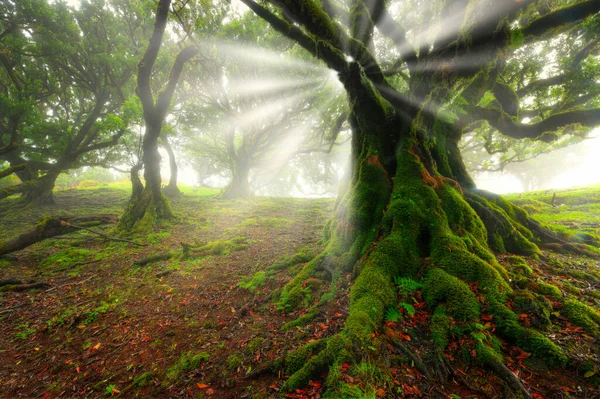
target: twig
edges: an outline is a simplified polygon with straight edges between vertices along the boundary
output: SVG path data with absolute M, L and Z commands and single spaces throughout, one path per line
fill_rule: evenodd
M 58 286 L 53 287 L 43 292 L 46 293 L 47 293 L 56 289 L 71 285 L 78 285 L 88 281 L 97 276 L 97 274 L 95 274 L 79 282 L 73 283 L 69 283 Z
M 148 246 L 145 244 L 143 244 L 136 242 L 124 239 L 112 237 L 108 236 L 104 234 L 80 225 L 76 225 L 69 223 L 69 226 L 75 228 L 79 229 L 84 230 L 102 237 L 108 240 L 121 242 L 130 243 L 139 246 Z M 63 223 L 67 223 L 69 222 L 65 222 Z

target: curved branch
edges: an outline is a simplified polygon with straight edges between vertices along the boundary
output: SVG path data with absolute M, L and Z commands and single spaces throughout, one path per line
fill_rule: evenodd
M 199 50 L 198 46 L 189 46 L 180 51 L 180 52 L 177 56 L 173 66 L 171 70 L 168 83 L 165 89 L 161 91 L 157 98 L 155 111 L 157 115 L 156 116 L 162 120 L 165 116 L 172 99 L 175 90 L 180 76 L 183 70 L 184 64 L 198 54 Z
M 524 28 L 523 29 L 523 33 L 526 39 L 529 40 L 540 37 L 551 31 L 563 26 L 582 20 L 593 14 L 600 12 L 600 1 L 596 0 L 588 0 L 590 1 L 581 2 L 568 7 L 564 7 L 541 17 L 536 19 Z
M 160 0 L 157 8 L 157 12 L 152 34 L 147 48 L 141 60 L 138 65 L 137 83 L 137 87 L 136 91 L 143 105 L 145 115 L 150 115 L 154 110 L 153 98 L 150 85 L 150 77 L 153 66 L 156 60 L 161 46 L 162 40 L 166 26 L 170 3 L 170 0 Z
M 283 20 L 264 7 L 260 5 L 253 0 L 240 0 L 246 5 L 258 16 L 267 22 L 276 30 L 297 43 L 311 54 L 324 62 L 331 68 L 339 72 L 345 70 L 348 65 L 342 52 L 326 41 L 316 40 L 306 34 L 299 28 Z
M 584 126 L 592 127 L 600 125 L 600 108 L 585 110 L 578 110 L 555 114 L 548 117 L 540 122 L 533 124 L 525 124 L 519 123 L 509 115 L 497 109 L 493 109 L 478 107 L 473 107 L 472 110 L 476 118 L 487 120 L 491 125 L 505 135 L 513 138 L 520 139 L 526 138 L 540 140 L 544 142 L 548 142 L 556 140 L 559 137 L 551 132 L 562 127 L 573 124 L 580 124 Z
M 4 169 L 0 171 L 0 179 L 1 179 L 10 175 L 14 173 L 25 169 L 28 166 L 25 164 L 22 164 Z

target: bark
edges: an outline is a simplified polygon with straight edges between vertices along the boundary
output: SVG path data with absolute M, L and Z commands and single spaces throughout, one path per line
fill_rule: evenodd
M 144 188 L 143 184 L 139 176 L 139 171 L 143 168 L 143 164 L 144 163 L 140 162 L 133 166 L 130 171 L 130 177 L 132 184 L 132 188 L 131 201 L 133 201 L 140 196 Z
M 249 168 L 248 161 L 240 158 L 236 162 L 233 170 L 232 179 L 228 186 L 224 188 L 220 196 L 221 199 L 235 199 L 239 198 L 246 199 L 255 196 L 249 186 Z
M 541 334 L 520 326 L 515 320 L 517 316 L 505 305 L 512 290 L 508 272 L 498 263 L 492 250 L 527 255 L 539 254 L 541 250 L 533 243 L 535 231 L 538 238 L 544 238 L 545 230 L 530 219 L 524 211 L 493 194 L 477 190 L 468 174 L 457 147 L 460 134 L 438 117 L 433 104 L 421 104 L 424 111 L 411 114 L 396 112 L 368 81 L 362 68 L 355 64 L 341 77 L 347 92 L 351 110 L 353 171 L 351 181 L 336 205 L 335 213 L 326 230 L 327 246 L 324 252 L 308 264 L 284 289 L 281 297 L 283 306 L 290 310 L 302 303 L 304 281 L 312 276 L 334 276 L 341 271 L 353 270 L 356 277 L 351 291 L 349 312 L 344 331 L 328 340 L 327 347 L 311 359 L 285 383 L 283 389 L 289 391 L 308 383 L 309 379 L 340 359 L 338 353 L 370 345 L 372 335 L 383 322 L 386 309 L 398 305 L 393 280 L 400 277 L 422 280 L 424 296 L 428 306 L 435 312 L 443 312 L 457 321 L 477 321 L 482 310 L 469 284 L 476 284 L 491 305 L 488 309 L 498 321 L 497 335 L 527 350 L 535 350 L 537 356 L 554 366 L 564 366 L 568 358 L 554 343 Z M 480 360 L 514 389 L 521 389 L 516 378 L 511 379 L 499 362 L 500 355 L 488 346 L 483 345 L 477 349 Z
M 167 84 L 159 93 L 155 102 L 150 83 L 152 70 L 161 46 L 171 2 L 170 0 L 160 0 L 157 6 L 156 16 L 152 34 L 147 48 L 142 59 L 138 65 L 137 84 L 136 92 L 142 104 L 146 127 L 142 143 L 142 159 L 146 184 L 141 194 L 131 200 L 118 226 L 119 230 L 129 233 L 133 232 L 138 233 L 146 232 L 153 227 L 157 221 L 171 218 L 174 216 L 168 200 L 161 192 L 160 163 L 161 159 L 158 149 L 158 140 L 180 76 L 183 70 L 184 64 L 198 53 L 199 49 L 195 46 L 186 47 L 178 54 L 173 65 Z
M 174 152 L 167 138 L 163 138 L 162 143 L 167 153 L 169 158 L 170 174 L 170 179 L 168 185 L 162 190 L 168 197 L 178 197 L 182 195 L 182 194 L 177 185 L 178 173 L 178 167 L 176 161 Z

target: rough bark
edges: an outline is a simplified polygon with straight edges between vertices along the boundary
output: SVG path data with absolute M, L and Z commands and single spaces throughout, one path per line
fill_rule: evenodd
M 311 276 L 333 276 L 340 271 L 353 269 L 357 277 L 351 290 L 349 315 L 343 332 L 329 339 L 326 347 L 310 360 L 284 384 L 284 390 L 292 390 L 307 383 L 312 376 L 323 371 L 336 362 L 345 361 L 356 355 L 356 347 L 368 347 L 373 334 L 383 322 L 386 309 L 396 305 L 395 277 L 403 277 L 423 281 L 425 300 L 431 309 L 461 322 L 477 322 L 482 310 L 469 284 L 476 284 L 491 305 L 486 309 L 497 319 L 497 334 L 557 367 L 566 365 L 567 358 L 560 348 L 539 332 L 520 326 L 515 314 L 505 305 L 512 291 L 509 274 L 497 261 L 491 250 L 529 255 L 541 253 L 534 242 L 533 223 L 524 211 L 495 195 L 477 190 L 467 173 L 456 146 L 460 135 L 432 112 L 433 107 L 423 106 L 427 112 L 399 116 L 391 105 L 381 98 L 358 65 L 351 65 L 347 74 L 340 76 L 348 93 L 348 101 L 352 108 L 352 156 L 354 167 L 351 181 L 338 204 L 326 232 L 328 244 L 324 252 L 308 264 L 284 289 L 281 296 L 284 307 L 290 309 L 302 302 L 304 281 Z M 501 355 L 492 347 L 481 345 L 476 349 L 482 362 L 504 379 L 508 376 L 501 372 Z M 509 380 L 514 389 L 516 379 Z
M 199 50 L 196 46 L 187 47 L 181 50 L 174 62 L 167 84 L 160 92 L 155 102 L 150 83 L 152 70 L 161 46 L 171 2 L 170 0 L 160 0 L 157 6 L 154 28 L 147 48 L 142 59 L 138 64 L 137 85 L 136 92 L 142 104 L 146 127 L 142 143 L 142 160 L 144 167 L 144 174 L 146 185 L 140 195 L 132 199 L 118 225 L 118 229 L 126 233 L 139 233 L 148 231 L 159 220 L 169 219 L 174 216 L 168 200 L 161 192 L 161 186 L 160 165 L 161 157 L 158 150 L 158 142 L 161 132 L 163 123 L 167 115 L 177 84 L 185 63 L 196 55 Z
M 169 159 L 170 173 L 170 177 L 168 185 L 163 189 L 163 193 L 169 197 L 178 197 L 182 195 L 182 194 L 177 185 L 178 173 L 178 168 L 174 152 L 167 138 L 166 137 L 162 139 L 162 143 L 168 155 Z

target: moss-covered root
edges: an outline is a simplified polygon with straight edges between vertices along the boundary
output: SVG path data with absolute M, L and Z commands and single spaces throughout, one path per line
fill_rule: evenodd
M 351 341 L 346 337 L 344 333 L 340 333 L 329 338 L 305 345 L 289 353 L 285 359 L 285 365 L 286 373 L 291 375 L 289 379 L 282 385 L 282 392 L 291 392 L 308 384 L 310 380 L 316 377 L 334 365 L 349 360 L 350 356 Z
M 173 219 L 174 215 L 168 200 L 163 194 L 155 195 L 147 186 L 138 197 L 132 199 L 119 222 L 116 230 L 123 235 L 132 235 L 145 234 L 149 233 L 159 220 Z
M 501 253 L 508 252 L 520 255 L 530 255 L 539 254 L 540 250 L 534 242 L 534 236 L 529 227 L 535 222 L 529 218 L 526 211 L 514 205 L 497 195 L 480 190 L 474 190 L 466 193 L 466 199 L 469 204 L 475 211 L 483 222 L 488 234 L 488 245 L 493 249 Z
M 530 399 L 532 397 L 528 390 L 524 386 L 519 378 L 505 365 L 501 356 L 492 349 L 482 344 L 478 346 L 477 350 L 480 361 L 504 381 L 507 386 L 512 392 L 520 394 L 522 398 Z

